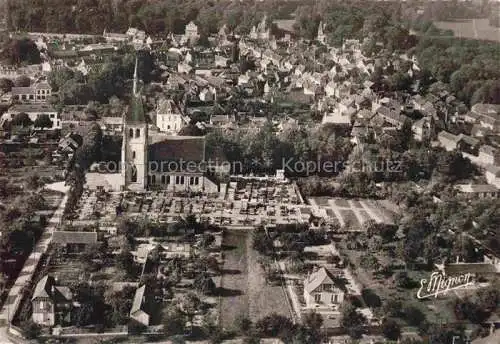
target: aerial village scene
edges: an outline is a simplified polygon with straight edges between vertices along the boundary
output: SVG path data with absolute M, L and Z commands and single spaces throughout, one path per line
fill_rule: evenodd
M 187 343 L 278 344 L 500 344 L 500 5 L 499 1 L 213 0 L 0 0 L 0 344 L 35 343 Z

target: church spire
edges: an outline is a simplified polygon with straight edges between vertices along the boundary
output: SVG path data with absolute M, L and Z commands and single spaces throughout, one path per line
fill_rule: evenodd
M 138 57 L 136 57 L 135 64 L 134 74 L 133 87 L 133 96 L 136 97 L 138 93 Z

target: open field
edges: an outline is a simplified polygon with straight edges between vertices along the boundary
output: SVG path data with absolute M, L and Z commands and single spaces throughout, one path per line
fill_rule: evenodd
M 448 22 L 450 21 L 444 21 L 433 22 L 439 29 L 449 30 L 448 29 L 453 31 L 456 37 L 469 38 L 494 41 L 500 42 L 500 28 L 490 26 L 487 18 L 482 18 L 480 19 L 465 19 L 467 20 Z
M 246 316 L 255 321 L 273 312 L 287 316 L 291 316 L 288 308 L 286 298 L 281 286 L 271 286 L 266 283 L 263 270 L 258 262 L 258 253 L 252 249 L 252 245 L 251 232 L 235 230 L 228 230 L 224 236 L 223 246 L 225 258 L 224 263 L 224 274 L 222 278 L 222 285 L 221 312 L 220 317 L 221 325 L 225 328 L 231 328 L 235 320 L 240 316 Z
M 251 236 L 248 235 L 247 245 L 248 259 L 249 293 L 249 298 L 250 302 L 249 307 L 250 318 L 254 321 L 272 313 L 277 313 L 281 315 L 290 317 L 290 310 L 287 304 L 285 293 L 281 286 L 277 285 L 270 285 L 266 283 L 264 271 L 258 261 L 258 253 L 252 249 L 252 243 Z
M 235 319 L 239 316 L 249 316 L 248 311 L 248 306 L 249 302 L 248 295 L 248 275 L 247 252 L 247 246 L 246 242 L 248 234 L 242 231 L 227 231 L 224 236 L 223 242 L 224 258 L 224 265 L 223 270 L 224 274 L 222 278 L 222 293 L 221 306 L 220 323 L 223 328 L 230 328 L 233 324 Z
M 392 211 L 388 209 L 397 209 L 397 207 L 385 200 L 357 199 L 334 198 L 326 197 L 310 197 L 308 200 L 311 204 L 325 209 L 330 216 L 336 218 L 341 225 L 349 224 L 351 228 L 359 228 L 367 221 L 372 220 L 378 223 L 386 223 L 390 224 L 394 223 L 394 219 L 397 215 L 397 211 Z

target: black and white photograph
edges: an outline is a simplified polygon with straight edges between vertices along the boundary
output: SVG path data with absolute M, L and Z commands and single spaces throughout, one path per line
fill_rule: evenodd
M 500 0 L 0 0 L 0 344 L 500 344 Z

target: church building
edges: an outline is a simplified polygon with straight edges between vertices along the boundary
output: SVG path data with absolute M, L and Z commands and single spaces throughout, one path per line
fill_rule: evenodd
M 123 135 L 121 159 L 121 186 L 122 190 L 141 191 L 156 189 L 162 189 L 174 191 L 217 193 L 219 189 L 219 185 L 215 176 L 211 173 L 209 163 L 210 159 L 205 156 L 206 147 L 205 137 L 179 136 L 171 136 L 166 133 L 150 130 L 148 119 L 138 87 L 137 60 L 134 75 L 133 95 L 129 106 L 123 115 Z

